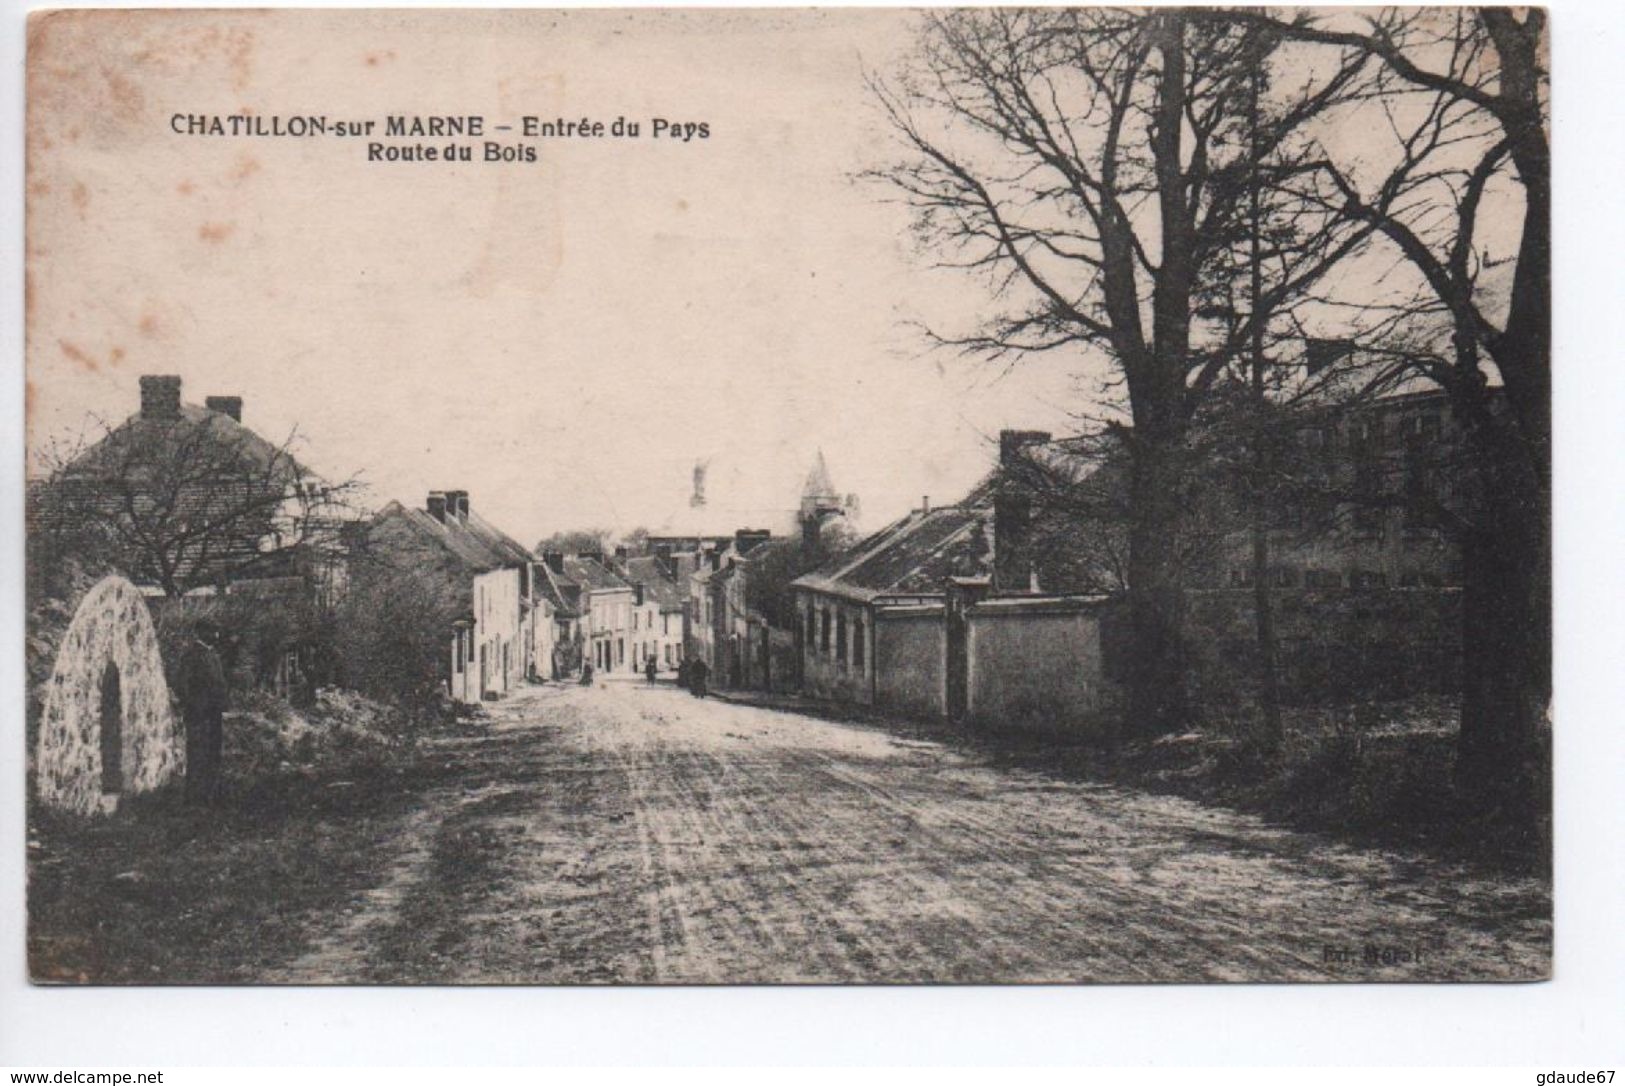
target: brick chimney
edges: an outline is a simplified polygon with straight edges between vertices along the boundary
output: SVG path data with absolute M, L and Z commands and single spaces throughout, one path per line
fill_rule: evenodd
M 1031 542 L 1032 501 L 1027 489 L 1015 478 L 1008 475 L 1000 479 L 994 498 L 993 583 L 996 590 L 1004 592 L 1031 591 L 1034 586 L 1034 569 Z M 1003 430 L 1000 434 L 1000 468 L 1009 469 L 1016 465 L 1027 448 L 1048 443 L 1052 436 L 1047 432 L 1028 430 Z
M 643 606 L 645 602 L 645 585 L 642 581 L 633 582 L 633 598 L 634 606 Z
M 143 419 L 174 420 L 180 417 L 181 376 L 176 375 L 144 375 L 139 378 L 140 394 L 140 414 Z
M 438 522 L 445 523 L 448 505 L 447 495 L 440 491 L 431 491 L 427 496 L 425 508 L 429 515 Z
M 1001 467 L 1007 467 L 1015 463 L 1022 451 L 1029 447 L 1047 444 L 1052 440 L 1052 435 L 1048 432 L 1033 430 L 1007 430 L 1000 430 L 1000 453 L 999 462 Z
M 242 417 L 243 398 L 239 396 L 207 396 L 204 404 L 208 410 L 230 417 L 233 421 L 241 423 Z
M 469 496 L 467 490 L 446 490 L 447 513 L 454 515 L 461 521 L 467 521 L 470 509 Z
M 546 551 L 543 555 L 543 561 L 552 572 L 560 576 L 564 575 L 564 556 L 562 552 L 556 551 Z
M 993 584 L 998 591 L 1025 591 L 1032 587 L 1033 567 L 1031 551 L 1031 499 L 1005 483 L 994 497 Z

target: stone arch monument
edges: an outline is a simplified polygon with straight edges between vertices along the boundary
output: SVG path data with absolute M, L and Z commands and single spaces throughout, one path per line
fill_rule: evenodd
M 145 599 L 127 579 L 111 575 L 95 585 L 81 601 L 61 643 L 43 701 L 35 761 L 38 796 L 46 804 L 88 815 L 112 810 L 123 795 L 152 790 L 184 770 L 184 739 L 172 711 L 155 629 Z

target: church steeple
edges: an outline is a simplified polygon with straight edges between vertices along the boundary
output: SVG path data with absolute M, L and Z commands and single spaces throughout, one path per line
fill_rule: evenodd
M 804 516 L 820 506 L 839 504 L 839 499 L 829 475 L 828 467 L 821 449 L 819 449 L 812 467 L 807 477 L 801 497 L 802 512 Z

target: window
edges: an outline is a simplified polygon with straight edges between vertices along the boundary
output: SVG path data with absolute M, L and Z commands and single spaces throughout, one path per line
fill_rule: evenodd
M 836 624 L 836 657 L 838 662 L 844 665 L 847 661 L 847 642 L 846 619 L 845 613 L 842 611 L 837 613 Z
M 830 649 L 831 631 L 830 615 L 828 609 L 820 609 L 820 650 L 827 654 Z
M 806 641 L 809 646 L 813 644 L 816 638 L 816 609 L 809 604 L 806 616 Z
M 860 620 L 853 623 L 851 652 L 852 662 L 855 666 L 862 667 L 865 662 L 865 637 L 864 626 Z

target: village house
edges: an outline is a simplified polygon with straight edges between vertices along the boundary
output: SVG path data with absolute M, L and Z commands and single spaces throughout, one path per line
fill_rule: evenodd
M 633 584 L 640 598 L 635 594 L 632 634 L 636 648 L 636 658 L 642 666 L 652 655 L 659 669 L 673 670 L 677 667 L 683 653 L 684 607 L 685 599 L 679 582 L 678 559 L 667 547 L 653 555 L 623 557 L 621 564 L 624 577 Z
M 704 661 L 710 670 L 712 684 L 720 688 L 738 688 L 757 685 L 762 665 L 754 654 L 761 618 L 748 606 L 747 587 L 751 557 L 775 542 L 766 531 L 740 529 L 726 550 L 707 550 L 703 567 L 689 578 L 689 611 L 691 618 L 686 655 Z
M 920 507 L 795 582 L 801 687 L 812 696 L 886 708 L 912 715 L 1042 727 L 1094 727 L 1109 697 L 1100 629 L 1108 600 L 1074 575 L 1061 547 L 1036 548 L 1032 502 L 1023 489 L 1008 485 L 1002 471 L 1033 447 L 1048 444 L 1048 433 L 1005 430 L 1000 438 L 1000 467 L 959 503 L 934 509 L 927 498 Z
M 201 406 L 182 401 L 182 379 L 174 375 L 141 376 L 139 410 L 44 478 L 29 482 L 27 509 L 32 567 L 48 568 L 57 559 L 77 553 L 127 576 L 145 595 L 212 611 L 231 625 L 226 661 L 244 683 L 266 687 L 284 696 L 302 696 L 324 675 L 326 662 L 318 659 L 313 634 L 341 597 L 345 581 L 344 541 L 355 514 L 342 502 L 342 491 L 300 464 L 286 445 L 277 446 L 243 424 L 244 400 L 239 396 L 209 396 Z
M 408 570 L 438 578 L 455 604 L 456 618 L 446 637 L 447 691 L 455 702 L 472 703 L 503 697 L 533 672 L 536 643 L 533 600 L 534 564 L 531 552 L 473 512 L 467 490 L 430 491 L 422 510 L 391 502 L 374 518 L 366 536 L 371 560 L 385 569 Z
M 638 670 L 634 647 L 632 624 L 636 593 L 634 586 L 609 567 L 600 553 L 584 552 L 572 555 L 559 555 L 557 561 L 565 576 L 578 586 L 577 609 L 580 620 L 585 659 L 601 674 L 621 672 L 634 673 Z
M 579 669 L 583 658 L 583 640 L 580 607 L 581 586 L 564 574 L 563 554 L 549 553 L 534 567 L 536 611 L 534 623 L 534 656 L 537 678 L 562 680 Z

